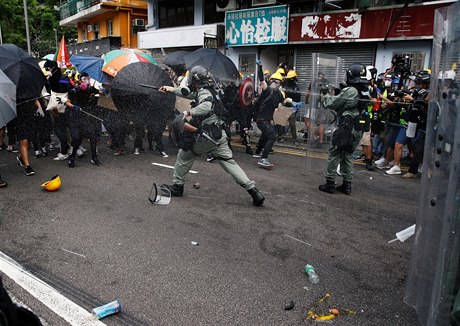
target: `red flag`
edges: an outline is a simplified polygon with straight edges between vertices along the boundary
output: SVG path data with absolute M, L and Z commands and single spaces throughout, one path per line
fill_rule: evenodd
M 62 36 L 62 37 L 57 55 L 56 60 L 60 68 L 67 68 L 71 66 L 70 60 L 66 45 L 64 36 Z

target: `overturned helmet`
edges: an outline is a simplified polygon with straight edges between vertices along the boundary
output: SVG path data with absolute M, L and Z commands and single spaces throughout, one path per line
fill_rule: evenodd
M 368 84 L 369 82 L 366 77 L 367 74 L 365 66 L 361 64 L 352 64 L 347 70 L 346 74 L 347 78 L 347 83 L 348 85 L 359 84 Z
M 60 175 L 57 175 L 53 177 L 48 181 L 42 184 L 41 186 L 48 191 L 52 192 L 53 191 L 59 190 L 59 189 L 61 185 L 61 180 L 59 176 Z

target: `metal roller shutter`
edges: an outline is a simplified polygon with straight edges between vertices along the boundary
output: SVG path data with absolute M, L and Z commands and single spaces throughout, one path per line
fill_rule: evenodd
M 364 65 L 374 65 L 376 43 L 358 43 L 338 44 L 333 43 L 329 44 L 319 44 L 298 46 L 296 52 L 296 69 L 298 82 L 302 95 L 303 100 L 306 92 L 312 78 L 311 74 L 312 62 L 312 53 L 321 53 L 339 56 L 343 59 L 344 64 L 343 71 L 343 76 L 345 76 L 346 67 L 354 63 L 361 63 Z

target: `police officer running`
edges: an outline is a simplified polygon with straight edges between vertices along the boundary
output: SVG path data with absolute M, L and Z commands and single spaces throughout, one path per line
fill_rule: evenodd
M 366 78 L 366 69 L 364 65 L 360 64 L 352 64 L 347 71 L 347 86 L 337 96 L 333 96 L 326 94 L 322 99 L 322 104 L 325 108 L 333 110 L 337 112 L 338 126 L 332 137 L 332 146 L 329 150 L 328 163 L 326 173 L 326 184 L 320 185 L 318 190 L 332 194 L 337 190 L 347 195 L 351 194 L 351 187 L 353 160 L 352 155 L 362 135 L 362 131 L 368 129 L 368 125 L 361 126 L 363 115 L 360 114 L 367 110 L 368 101 L 365 100 L 369 98 L 368 91 L 368 86 L 369 82 Z M 336 187 L 335 182 L 337 167 L 340 164 L 341 173 L 343 177 L 343 184 Z
M 195 100 L 195 107 L 177 116 L 173 123 L 174 131 L 177 135 L 179 127 L 182 136 L 179 140 L 181 147 L 178 153 L 174 169 L 172 185 L 163 184 L 160 189 L 169 191 L 172 196 L 182 196 L 186 177 L 194 162 L 196 156 L 208 153 L 212 154 L 226 172 L 232 175 L 236 182 L 250 194 L 256 207 L 262 205 L 265 199 L 261 192 L 255 187 L 255 183 L 249 179 L 245 173 L 233 158 L 233 154 L 228 144 L 228 139 L 223 127 L 224 122 L 218 111 L 221 103 L 215 93 L 215 84 L 210 80 L 211 74 L 202 65 L 191 68 L 188 78 L 187 87 L 182 88 L 169 86 L 162 86 L 159 91 L 165 93 L 169 92 L 184 97 Z M 187 117 L 191 117 L 190 124 L 185 121 Z M 187 128 L 189 131 L 182 130 Z

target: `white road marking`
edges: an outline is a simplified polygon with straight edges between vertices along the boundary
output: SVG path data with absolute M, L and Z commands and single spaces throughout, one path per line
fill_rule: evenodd
M 295 238 L 291 236 L 285 234 L 285 236 L 290 238 L 296 241 L 300 242 L 309 246 L 310 246 L 312 245 L 301 240 Z
M 174 166 L 164 164 L 156 163 L 152 163 L 150 164 L 154 165 L 167 168 L 172 169 L 174 169 Z M 191 170 L 190 169 L 189 173 L 195 174 L 199 173 L 197 171 Z
M 86 256 L 82 254 L 76 253 L 69 250 L 67 250 L 63 248 L 60 248 L 64 251 L 78 256 L 82 256 L 80 257 L 86 258 Z
M 15 261 L 0 251 L 0 271 L 14 281 L 59 316 L 65 320 L 71 325 L 80 326 L 93 326 L 106 325 L 95 318 L 92 314 L 65 297 L 50 286 L 26 270 Z

